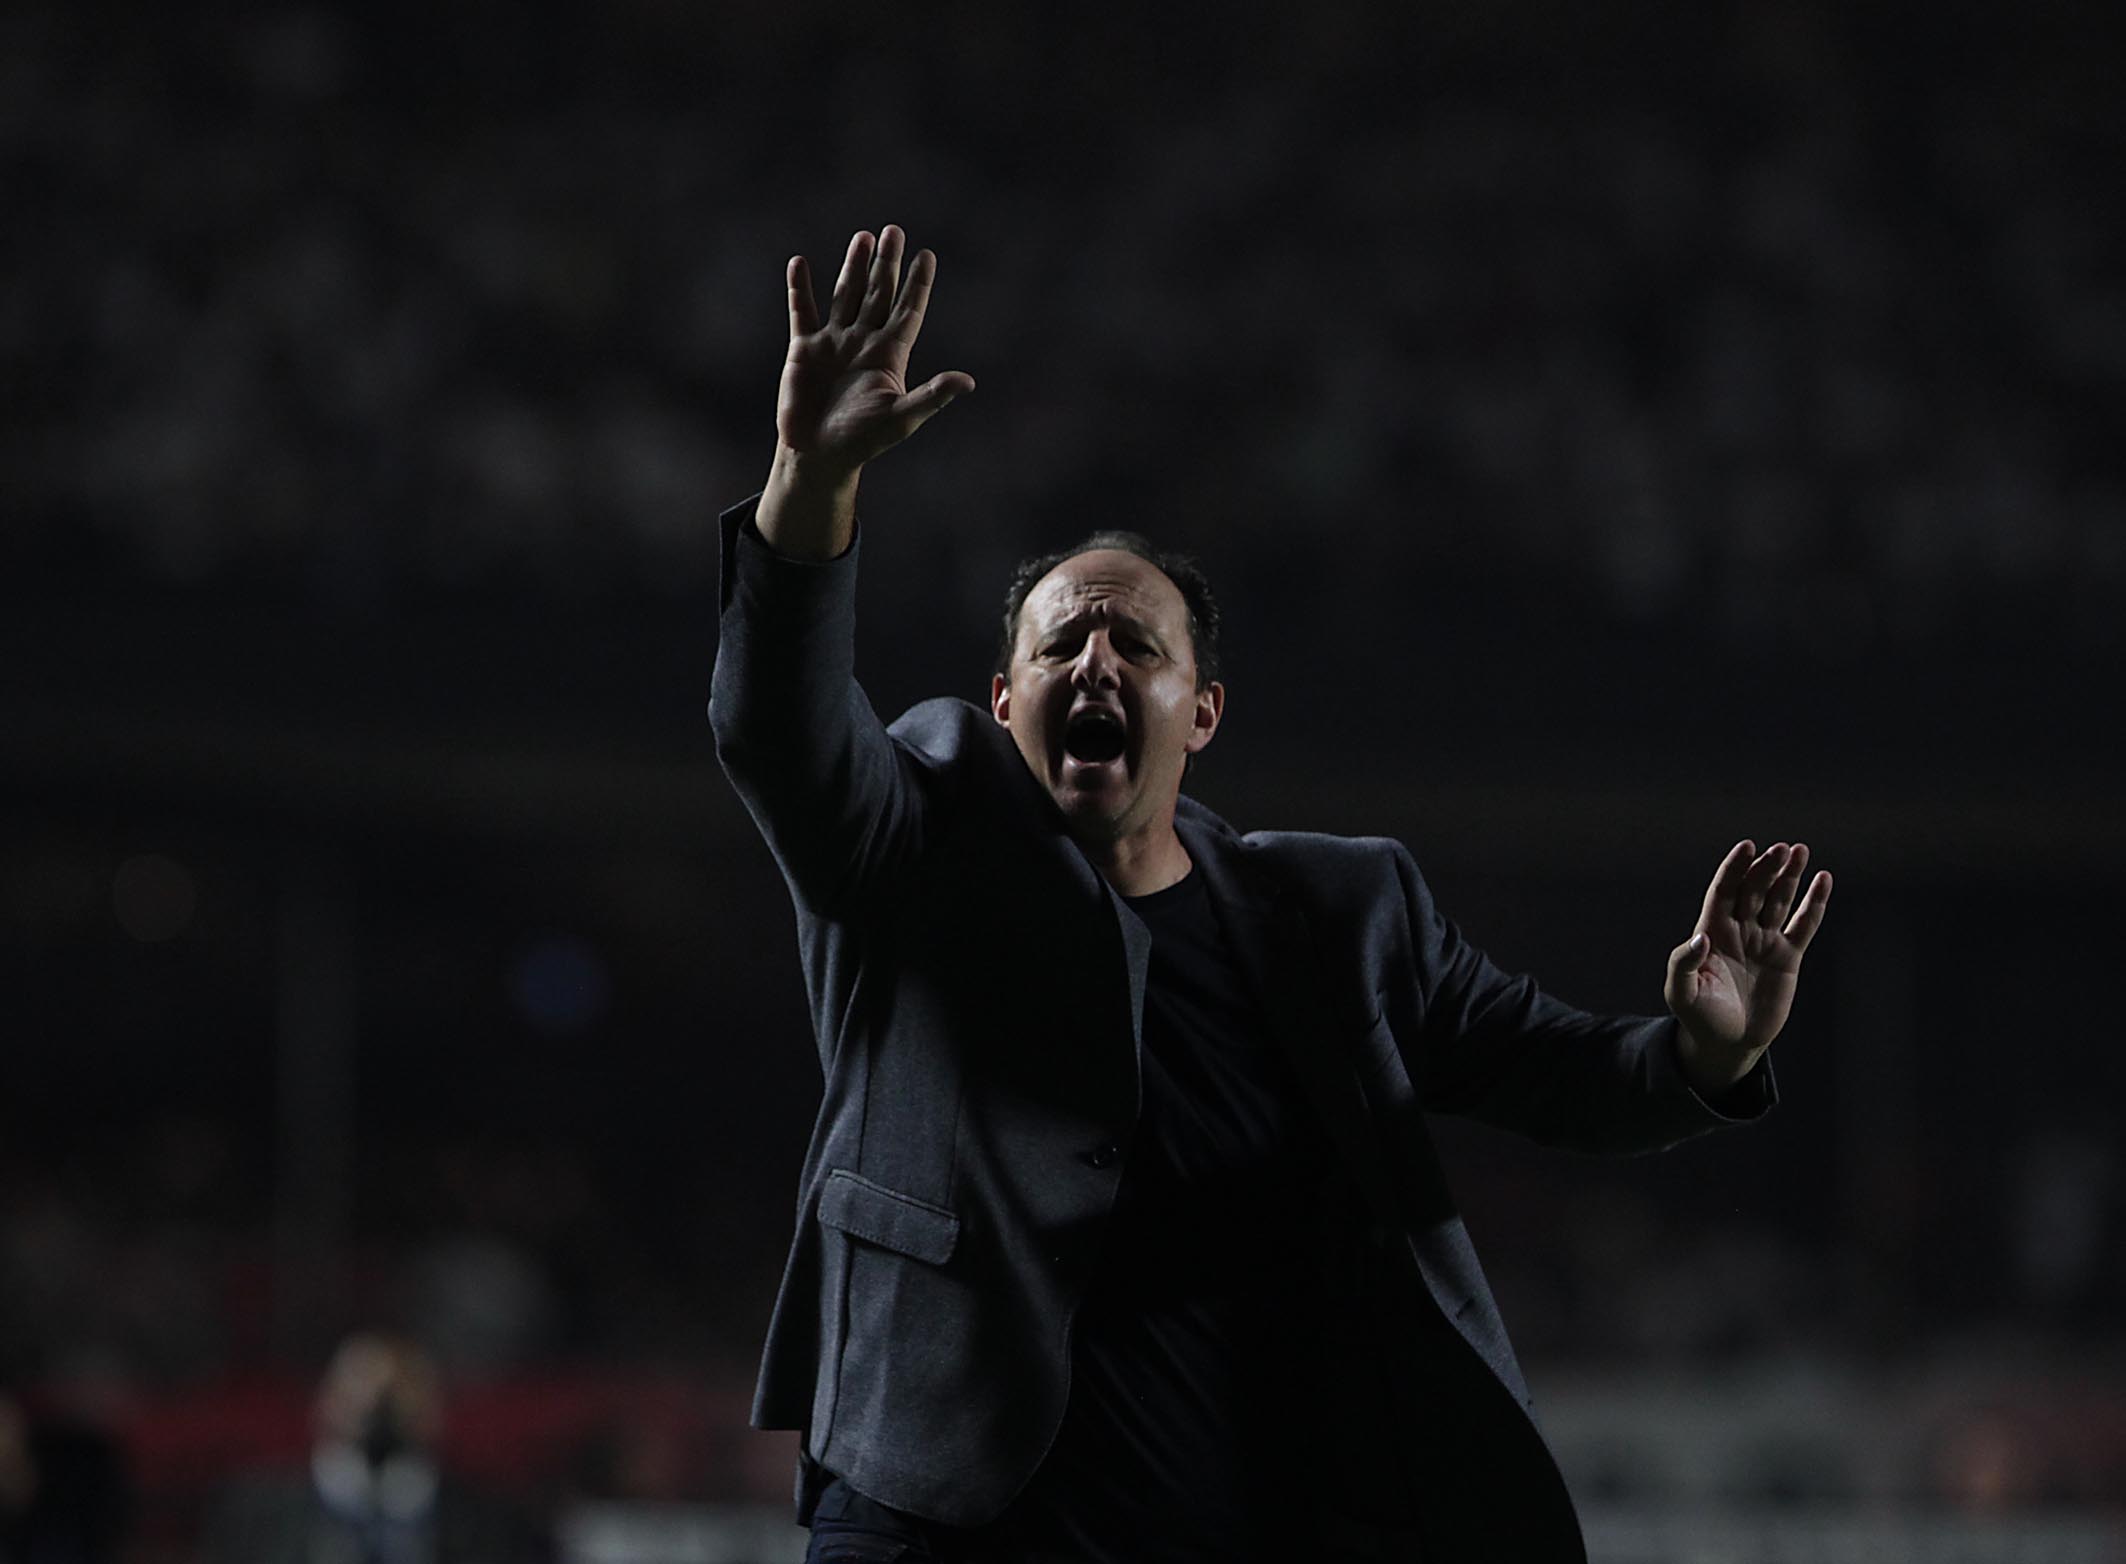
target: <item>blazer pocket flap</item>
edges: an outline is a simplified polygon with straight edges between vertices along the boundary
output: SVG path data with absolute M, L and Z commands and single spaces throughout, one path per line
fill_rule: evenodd
M 941 1265 L 949 1258 L 956 1244 L 961 1220 L 949 1210 L 884 1187 L 845 1169 L 831 1171 L 819 1197 L 818 1218 L 823 1225 L 927 1263 Z

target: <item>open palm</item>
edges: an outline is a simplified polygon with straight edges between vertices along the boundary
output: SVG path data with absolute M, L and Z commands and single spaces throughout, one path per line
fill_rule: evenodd
M 975 388 L 971 375 L 956 371 L 942 372 L 911 392 L 905 383 L 910 354 L 921 329 L 936 271 L 936 256 L 926 248 L 915 255 L 902 282 L 903 231 L 890 224 L 876 237 L 861 231 L 853 236 L 824 321 L 818 313 L 808 262 L 801 255 L 788 262 L 790 340 L 778 398 L 777 425 L 781 443 L 808 458 L 852 471 L 901 441 L 957 396 Z
M 1731 848 L 1710 881 L 1694 934 L 1672 954 L 1663 996 L 1684 1028 L 1685 1065 L 1694 1081 L 1723 1086 L 1741 1078 L 1781 1030 L 1790 1010 L 1803 954 L 1822 921 L 1832 889 L 1831 876 L 1819 871 L 1796 903 L 1810 852 L 1805 844 L 1776 843 L 1759 855 L 1746 839 Z

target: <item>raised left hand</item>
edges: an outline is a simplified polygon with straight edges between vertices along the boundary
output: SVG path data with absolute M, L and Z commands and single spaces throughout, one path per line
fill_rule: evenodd
M 1795 904 L 1809 856 L 1806 844 L 1776 843 L 1758 855 L 1753 842 L 1744 839 L 1730 850 L 1711 879 L 1694 934 L 1671 953 L 1664 990 L 1665 1001 L 1680 1023 L 1679 1050 L 1686 1079 L 1703 1096 L 1725 1091 L 1750 1071 L 1784 1025 L 1792 1003 L 1803 953 L 1821 924 L 1832 889 L 1831 875 L 1819 871 Z

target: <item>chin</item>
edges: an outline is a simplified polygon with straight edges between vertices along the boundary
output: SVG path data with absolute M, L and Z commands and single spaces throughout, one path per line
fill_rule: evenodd
M 1131 799 L 1113 797 L 1103 793 L 1059 788 L 1054 793 L 1058 806 L 1075 831 L 1107 837 L 1120 834 L 1130 811 Z

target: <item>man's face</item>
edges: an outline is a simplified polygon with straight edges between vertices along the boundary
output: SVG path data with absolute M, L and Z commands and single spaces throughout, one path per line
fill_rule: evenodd
M 1157 567 L 1127 551 L 1097 550 L 1074 556 L 1040 579 L 1021 609 L 1009 675 L 992 678 L 992 711 L 1081 838 L 1116 842 L 1171 816 L 1187 757 L 1210 742 L 1222 711 L 1223 688 L 1215 683 L 1199 692 L 1186 603 L 1176 585 Z
M 388 1453 L 403 1449 L 421 1451 L 433 1446 L 441 1421 L 441 1400 L 434 1369 L 424 1355 L 407 1343 L 371 1334 L 358 1334 L 345 1341 L 335 1354 L 318 1392 L 315 1415 L 320 1433 L 328 1440 L 360 1447 L 389 1446 Z

